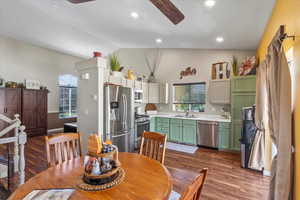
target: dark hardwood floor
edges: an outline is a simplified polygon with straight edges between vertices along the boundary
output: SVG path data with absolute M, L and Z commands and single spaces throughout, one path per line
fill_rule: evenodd
M 168 150 L 167 149 L 165 163 L 166 166 L 190 170 L 196 172 L 198 172 L 205 167 L 209 169 L 208 177 L 202 192 L 201 200 L 263 200 L 267 199 L 268 191 L 268 187 L 270 179 L 261 175 L 260 173 L 250 170 L 242 169 L 240 166 L 240 155 L 235 153 L 221 152 L 214 150 L 201 148 L 194 154 L 189 154 Z M 25 148 L 26 162 L 26 180 L 47 168 L 45 145 L 44 137 L 32 137 L 34 138 L 29 138 Z

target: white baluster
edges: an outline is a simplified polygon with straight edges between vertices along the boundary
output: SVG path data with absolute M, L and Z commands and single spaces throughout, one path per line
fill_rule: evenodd
M 26 144 L 27 138 L 25 131 L 24 133 L 25 127 L 26 126 L 22 126 L 18 129 L 20 130 L 19 137 L 18 141 L 19 141 L 20 154 L 19 167 L 19 174 L 20 180 L 19 178 L 20 184 L 20 185 L 24 184 L 25 180 L 25 163 L 24 146 L 25 142 Z
M 19 164 L 19 147 L 18 143 L 19 144 L 18 140 L 14 142 L 14 172 L 17 172 L 19 167 L 18 168 Z M 19 128 L 21 124 L 20 119 L 19 121 L 19 116 L 17 113 L 15 116 L 16 123 L 16 127 L 14 132 L 14 136 L 17 138 L 18 138 L 19 132 Z

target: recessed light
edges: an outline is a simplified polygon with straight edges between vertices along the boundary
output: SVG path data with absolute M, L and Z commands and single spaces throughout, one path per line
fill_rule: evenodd
M 154 41 L 157 41 L 155 42 L 159 44 L 163 42 L 161 38 L 158 38 Z
M 216 41 L 220 43 L 224 42 L 224 38 L 222 37 L 218 37 L 217 36 Z
M 138 19 L 139 18 L 139 14 L 136 12 L 131 12 L 131 17 L 135 19 Z
M 215 0 L 205 0 L 204 5 L 209 8 L 211 8 L 215 6 L 216 2 Z

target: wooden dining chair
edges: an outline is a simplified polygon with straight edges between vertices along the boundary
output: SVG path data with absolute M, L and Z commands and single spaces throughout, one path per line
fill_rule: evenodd
M 166 147 L 167 136 L 166 135 L 154 132 L 144 132 L 142 137 L 141 142 L 140 150 L 139 154 L 144 155 L 153 159 L 157 160 L 162 164 L 164 164 L 164 160 Z
M 181 200 L 200 200 L 200 197 L 203 186 L 207 176 L 208 169 L 207 168 L 203 168 L 200 173 L 197 177 L 193 182 L 192 184 L 188 186 L 188 187 L 183 194 L 180 199 Z
M 63 134 L 59 134 L 51 136 L 45 136 L 47 157 L 48 166 L 57 165 L 55 164 L 60 164 L 64 161 L 71 160 L 82 155 L 81 144 L 80 134 L 78 133 L 61 133 Z

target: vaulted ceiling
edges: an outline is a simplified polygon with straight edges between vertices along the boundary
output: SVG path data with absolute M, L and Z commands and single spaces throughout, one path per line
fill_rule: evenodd
M 168 48 L 191 48 L 214 49 L 256 49 L 276 0 L 216 0 L 216 5 L 212 8 L 204 7 L 204 0 L 171 0 L 185 15 L 184 21 L 177 25 L 173 25 L 158 9 L 151 4 L 149 0 L 98 0 L 82 4 L 72 4 L 64 0 L 3 0 L 0 7 L 0 35 L 3 35 L 74 55 L 83 56 L 91 56 L 92 52 L 96 50 L 107 54 L 119 48 L 151 48 L 155 47 Z M 217 36 L 221 36 L 225 39 L 223 43 L 216 43 Z M 139 18 L 134 20 L 131 16 L 131 12 L 139 13 Z M 160 38 L 164 41 L 160 44 L 155 43 L 155 38 Z

